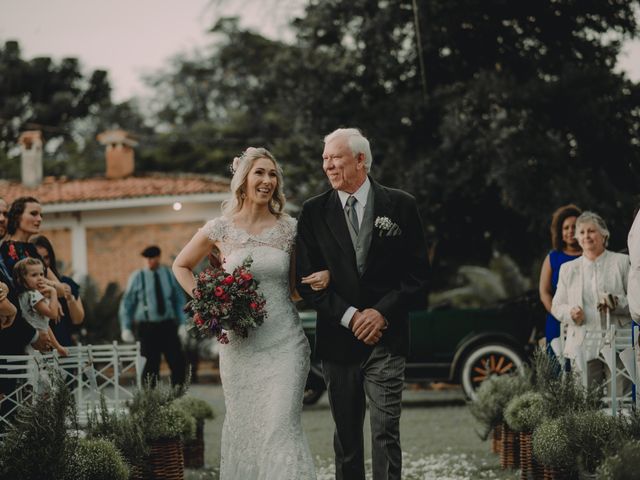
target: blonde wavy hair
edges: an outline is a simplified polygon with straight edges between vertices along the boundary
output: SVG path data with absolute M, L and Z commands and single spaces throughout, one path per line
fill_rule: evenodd
M 280 166 L 273 155 L 267 149 L 260 147 L 249 147 L 239 157 L 235 157 L 232 166 L 233 175 L 230 186 L 231 196 L 222 203 L 222 214 L 229 217 L 241 210 L 244 201 L 247 179 L 249 173 L 255 161 L 261 158 L 265 158 L 271 160 L 275 166 L 277 181 L 269 206 L 269 211 L 278 218 L 282 215 L 286 201 L 283 191 L 283 174 Z

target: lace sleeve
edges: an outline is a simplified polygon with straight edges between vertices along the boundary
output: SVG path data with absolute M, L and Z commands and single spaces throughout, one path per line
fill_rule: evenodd
M 222 241 L 225 233 L 226 221 L 221 217 L 219 217 L 209 221 L 202 227 L 200 231 L 204 233 L 211 240 L 215 242 Z
M 287 249 L 286 247 L 287 252 L 291 253 L 294 247 L 296 242 L 297 230 L 297 220 L 294 218 L 287 215 L 283 217 L 283 219 L 287 233 Z

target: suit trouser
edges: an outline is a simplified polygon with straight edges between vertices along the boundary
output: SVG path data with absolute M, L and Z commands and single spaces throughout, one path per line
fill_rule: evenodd
M 138 325 L 138 335 L 141 345 L 141 355 L 146 357 L 146 362 L 143 372 L 143 380 L 146 381 L 151 376 L 150 381 L 154 386 L 159 374 L 161 358 L 163 353 L 171 371 L 171 379 L 172 385 L 184 384 L 186 376 L 186 363 L 184 353 L 177 333 L 178 327 L 174 320 L 170 320 L 158 322 L 140 322 Z
M 388 348 L 378 344 L 364 362 L 352 364 L 342 364 L 329 361 L 322 362 L 324 376 L 327 387 L 331 409 L 336 428 L 334 436 L 334 445 L 337 480 L 365 480 L 363 429 L 367 398 L 369 403 L 372 443 L 372 467 L 374 480 L 400 480 L 402 460 L 399 426 L 404 378 L 405 357 L 393 354 Z

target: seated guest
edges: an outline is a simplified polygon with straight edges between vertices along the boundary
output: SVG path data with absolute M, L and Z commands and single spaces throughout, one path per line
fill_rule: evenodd
M 609 313 L 611 324 L 628 328 L 631 323 L 627 298 L 627 281 L 629 269 L 629 256 L 605 250 L 609 239 L 609 232 L 603 218 L 592 212 L 584 212 L 576 220 L 576 237 L 582 249 L 581 258 L 561 265 L 557 289 L 552 302 L 552 313 L 559 321 L 568 325 L 566 341 L 563 354 L 566 358 L 571 360 L 573 367 L 579 370 L 586 368 L 587 377 L 589 384 L 600 384 L 610 372 L 605 364 L 597 358 L 602 344 L 597 342 L 588 345 L 584 343 L 587 332 L 606 329 L 606 314 Z M 619 395 L 628 387 L 621 380 L 618 384 Z

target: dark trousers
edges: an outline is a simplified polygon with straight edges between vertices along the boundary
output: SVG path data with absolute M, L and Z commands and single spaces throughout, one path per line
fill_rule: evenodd
M 400 480 L 402 460 L 399 426 L 404 375 L 405 358 L 391 353 L 386 346 L 378 345 L 364 362 L 355 364 L 341 364 L 323 360 L 323 371 L 328 392 L 331 409 L 336 428 L 334 436 L 334 445 L 337 480 L 365 480 L 363 429 L 367 398 L 369 403 L 372 443 L 372 458 L 373 480 Z
M 146 362 L 143 372 L 143 381 L 150 381 L 154 386 L 159 375 L 161 356 L 163 353 L 171 371 L 171 379 L 172 385 L 184 384 L 186 376 L 186 365 L 184 353 L 177 333 L 178 327 L 176 323 L 171 320 L 159 322 L 140 322 L 138 325 L 138 338 L 141 344 L 141 355 L 146 357 Z

